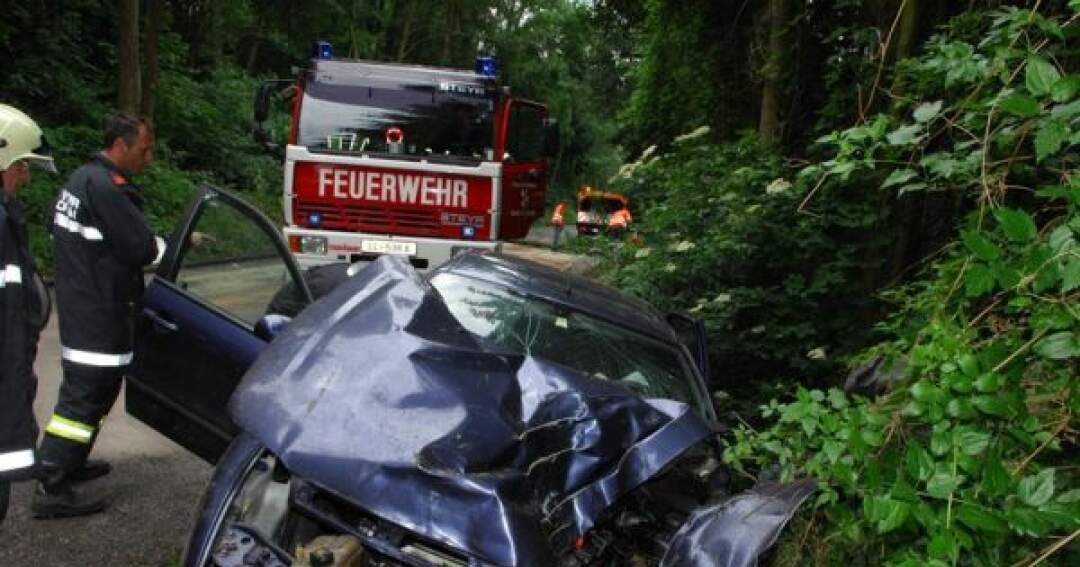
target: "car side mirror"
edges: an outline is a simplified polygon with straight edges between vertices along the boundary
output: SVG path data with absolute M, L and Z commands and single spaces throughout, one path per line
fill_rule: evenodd
M 283 315 L 275 314 L 271 314 L 264 315 L 256 324 L 254 330 L 255 335 L 259 338 L 267 342 L 271 342 L 291 322 L 291 318 Z
M 545 158 L 555 158 L 558 153 L 560 145 L 560 131 L 558 121 L 554 119 L 546 119 L 544 122 L 544 136 L 542 152 Z

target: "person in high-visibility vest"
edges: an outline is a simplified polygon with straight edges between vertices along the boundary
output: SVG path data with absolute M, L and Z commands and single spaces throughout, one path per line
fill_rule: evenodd
M 557 250 L 561 235 L 565 227 L 565 222 L 564 217 L 566 206 L 565 201 L 559 201 L 555 207 L 551 220 L 551 223 L 554 228 L 554 235 L 552 248 Z
M 616 238 L 620 238 L 626 230 L 632 219 L 630 211 L 625 206 L 611 214 L 608 220 L 608 229 L 609 235 Z

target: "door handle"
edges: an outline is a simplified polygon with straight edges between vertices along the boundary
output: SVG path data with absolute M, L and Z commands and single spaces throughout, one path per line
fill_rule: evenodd
M 150 319 L 158 329 L 170 332 L 175 332 L 179 331 L 179 326 L 174 322 L 166 318 L 156 311 L 150 308 L 143 308 L 143 315 Z

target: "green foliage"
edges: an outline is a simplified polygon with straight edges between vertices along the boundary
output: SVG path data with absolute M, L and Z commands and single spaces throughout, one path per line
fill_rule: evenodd
M 1080 293 L 1080 245 L 1080 181 L 1076 153 L 1068 151 L 1079 128 L 1072 80 L 1057 67 L 1076 58 L 1063 44 L 1064 17 L 1007 9 L 984 16 L 984 39 L 975 45 L 942 35 L 911 65 L 915 104 L 908 121 L 880 115 L 867 125 L 836 132 L 822 140 L 836 148 L 835 157 L 809 169 L 809 176 L 839 179 L 872 172 L 884 179 L 881 187 L 900 192 L 942 191 L 970 198 L 979 205 L 963 219 L 958 242 L 937 258 L 924 277 L 887 294 L 898 309 L 880 328 L 893 336 L 860 358 L 878 355 L 904 363 L 905 373 L 889 394 L 875 399 L 851 397 L 834 388 L 826 391 L 799 388 L 792 401 L 770 401 L 760 412 L 772 425 L 761 430 L 739 427 L 724 459 L 746 475 L 772 470 L 785 479 L 809 474 L 821 482 L 810 526 L 823 542 L 809 546 L 809 556 L 835 564 L 853 560 L 896 565 L 958 564 L 997 565 L 1029 561 L 1043 553 L 1060 564 L 1075 562 L 1075 553 L 1053 547 L 1055 537 L 1074 536 L 1080 524 L 1075 458 L 1071 458 L 1080 403 Z
M 851 334 L 850 329 L 861 324 L 859 316 L 876 308 L 876 301 L 867 295 L 850 293 L 877 262 L 867 252 L 889 233 L 884 231 L 876 237 L 857 237 L 875 223 L 879 192 L 872 189 L 820 214 L 804 214 L 797 210 L 812 181 L 788 181 L 791 172 L 777 155 L 759 145 L 752 134 L 737 143 L 714 145 L 703 136 L 681 139 L 667 153 L 632 167 L 632 174 L 616 184 L 630 195 L 638 222 L 639 242 L 610 244 L 601 271 L 608 281 L 667 310 L 686 311 L 704 320 L 710 335 L 715 366 L 724 370 L 716 377 L 719 388 L 739 388 L 793 376 L 822 376 L 836 368 L 838 352 L 850 352 L 871 342 L 872 334 Z M 575 246 L 604 244 L 580 240 Z

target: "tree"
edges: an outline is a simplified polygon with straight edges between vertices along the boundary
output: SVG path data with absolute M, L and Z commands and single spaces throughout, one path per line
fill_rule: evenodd
M 768 19 L 769 31 L 766 63 L 762 73 L 764 77 L 761 99 L 761 107 L 759 125 L 759 133 L 765 144 L 774 145 L 779 141 L 781 116 L 780 103 L 785 75 L 788 48 L 785 37 L 787 32 L 789 13 L 788 0 L 770 0 L 768 7 Z
M 140 110 L 141 114 L 149 119 L 153 118 L 155 107 L 155 98 L 159 77 L 159 63 L 158 58 L 160 33 L 163 13 L 163 0 L 147 0 L 147 10 L 145 15 L 144 62 L 141 89 L 142 89 Z
M 117 5 L 118 14 L 117 21 L 119 26 L 118 49 L 118 90 L 117 105 L 120 111 L 125 113 L 134 114 L 138 112 L 141 104 L 141 70 L 139 52 L 139 0 L 118 0 Z

